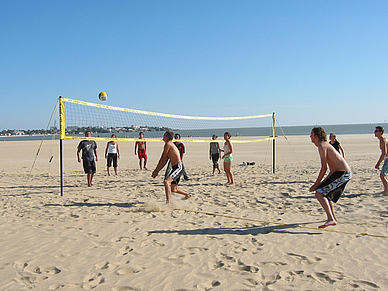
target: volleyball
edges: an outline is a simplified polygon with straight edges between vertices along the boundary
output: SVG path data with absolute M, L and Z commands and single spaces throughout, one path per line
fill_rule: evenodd
M 99 99 L 102 101 L 106 101 L 108 97 L 106 92 L 100 92 L 99 95 Z

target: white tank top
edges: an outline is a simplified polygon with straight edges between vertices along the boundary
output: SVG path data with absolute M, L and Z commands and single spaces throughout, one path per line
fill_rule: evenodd
M 228 154 L 230 151 L 229 147 L 226 143 L 223 148 L 224 150 L 224 155 L 228 155 Z
M 113 154 L 117 154 L 117 144 L 109 144 L 108 149 L 108 153 Z

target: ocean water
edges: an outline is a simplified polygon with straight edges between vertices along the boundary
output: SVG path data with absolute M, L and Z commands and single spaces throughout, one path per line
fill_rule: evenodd
M 332 132 L 338 135 L 353 134 L 374 134 L 374 130 L 376 126 L 382 126 L 388 130 L 388 123 L 381 123 L 379 124 L 351 124 L 329 125 L 317 125 L 295 126 L 281 126 L 283 127 L 276 126 L 275 131 L 276 136 L 289 135 L 310 135 L 311 131 L 314 126 L 322 126 L 328 134 Z M 197 130 L 188 130 L 174 131 L 181 134 L 182 138 L 190 136 L 197 137 L 211 137 L 214 133 L 220 137 L 227 131 L 233 136 L 272 136 L 272 128 L 263 127 L 261 128 L 245 128 L 219 129 Z M 44 137 L 41 135 L 35 135 L 33 136 L 0 136 L 0 141 L 17 141 L 40 140 Z M 118 138 L 137 138 L 139 134 L 135 132 L 127 133 L 129 132 L 121 133 L 115 133 Z M 164 133 L 163 131 L 152 132 L 144 132 L 146 138 L 162 138 Z M 107 133 L 105 134 L 93 134 L 93 136 L 110 137 L 111 133 Z M 45 140 L 50 140 L 54 137 L 51 135 L 45 136 Z M 55 140 L 59 140 L 59 135 L 54 136 Z

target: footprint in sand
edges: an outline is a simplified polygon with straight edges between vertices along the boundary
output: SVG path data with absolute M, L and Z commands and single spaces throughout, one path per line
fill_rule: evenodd
M 134 249 L 129 246 L 124 246 L 122 247 L 121 247 L 117 253 L 117 256 L 124 256 L 128 254 L 128 253 L 134 251 L 132 250 Z
M 203 291 L 211 290 L 216 287 L 219 287 L 221 284 L 221 282 L 217 280 L 212 280 L 214 281 L 208 281 L 204 283 L 199 284 L 195 287 L 199 288 L 197 289 Z
M 301 260 L 301 262 L 304 262 L 310 265 L 314 263 L 315 262 L 313 262 L 305 256 L 292 253 L 287 253 L 287 255 L 295 257 Z M 315 261 L 321 261 L 322 259 L 318 257 L 314 257 Z
M 116 274 L 119 275 L 126 275 L 138 273 L 143 269 L 136 267 L 126 266 L 128 267 L 124 267 L 118 270 L 117 270 Z
M 18 277 L 13 279 L 18 282 L 22 282 L 20 283 L 30 285 L 37 282 L 41 282 L 48 279 L 49 278 L 46 274 L 53 275 L 58 274 L 62 271 L 61 270 L 54 266 L 47 267 L 31 266 L 28 262 L 20 261 L 16 261 L 13 265 L 17 272 L 18 276 Z
M 315 274 L 319 279 L 325 283 L 327 283 L 332 284 L 336 282 L 344 279 L 344 274 L 339 272 L 329 271 L 325 272 L 316 272 Z
M 166 245 L 163 243 L 159 243 L 157 240 L 153 239 L 155 240 L 143 242 L 141 245 L 141 247 L 144 247 L 149 245 L 154 246 L 163 247 Z
M 241 282 L 245 285 L 251 288 L 253 288 L 260 284 L 260 282 L 259 282 L 254 279 L 250 278 L 246 279 L 245 279 Z
M 256 264 L 263 265 L 270 265 L 281 266 L 288 265 L 287 263 L 279 262 L 259 262 Z
M 118 236 L 120 237 L 112 238 L 113 243 L 114 242 L 123 242 L 121 241 L 129 242 L 133 242 L 133 239 L 130 237 L 122 236 Z
M 106 261 L 99 263 L 94 266 L 98 269 L 108 269 L 109 267 L 109 261 Z
M 234 266 L 230 268 L 233 270 L 242 271 L 244 272 L 255 273 L 259 272 L 259 268 L 252 266 L 246 265 L 240 262 L 238 266 Z
M 84 277 L 82 287 L 87 290 L 93 289 L 105 282 L 105 279 L 100 272 L 95 273 L 97 274 L 90 274 Z
M 365 289 L 361 287 L 364 285 L 366 288 L 366 289 L 370 288 L 381 289 L 381 287 L 371 282 L 360 280 L 353 280 L 354 283 L 350 283 L 351 286 L 355 288 L 360 288 Z
M 265 276 L 264 281 L 265 281 L 265 285 L 268 285 L 276 283 L 279 280 L 283 278 L 279 275 L 281 274 L 272 274 L 274 275 Z
M 122 286 L 118 287 L 114 287 L 113 286 L 112 291 L 140 291 L 140 289 L 134 287 L 126 286 Z
M 47 289 L 52 290 L 60 289 L 65 287 L 65 285 L 61 284 L 54 284 L 50 286 L 48 286 L 50 287 Z

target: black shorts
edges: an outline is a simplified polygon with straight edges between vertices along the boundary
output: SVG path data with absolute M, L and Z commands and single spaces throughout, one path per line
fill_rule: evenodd
M 336 203 L 344 191 L 346 185 L 351 178 L 352 176 L 352 172 L 350 171 L 336 171 L 323 182 L 319 184 L 317 191 L 318 192 L 323 194 L 328 200 L 333 202 Z
M 94 159 L 93 161 L 83 160 L 83 166 L 85 174 L 92 174 L 96 173 L 96 165 Z
M 170 174 L 169 173 L 169 177 L 173 178 L 173 182 L 172 180 L 171 184 L 178 184 L 180 180 L 181 175 L 184 173 L 184 168 L 183 164 L 179 164 L 172 166 L 172 170 Z
M 113 161 L 113 167 L 117 168 L 117 163 L 118 157 L 117 153 L 108 153 L 107 162 L 107 167 L 111 167 Z

